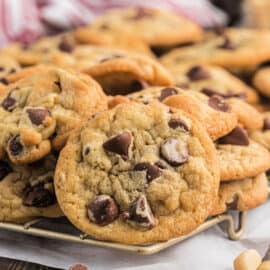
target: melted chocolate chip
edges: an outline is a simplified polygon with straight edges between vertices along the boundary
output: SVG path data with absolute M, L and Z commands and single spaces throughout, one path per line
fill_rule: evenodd
M 9 93 L 9 95 L 3 100 L 2 104 L 1 104 L 3 108 L 7 111 L 11 111 L 10 112 L 15 108 L 16 104 L 16 100 L 12 97 L 11 98 L 11 93 Z
M 27 112 L 30 119 L 33 124 L 39 126 L 37 125 L 42 125 L 44 120 L 51 115 L 49 110 L 45 109 L 38 108 L 34 108 L 32 109 L 27 109 Z
M 208 79 L 211 77 L 209 73 L 206 69 L 201 66 L 195 66 L 193 67 L 188 71 L 186 75 L 188 76 L 191 81 L 194 81 Z
M 90 152 L 90 147 L 88 145 L 86 148 L 85 146 L 84 153 L 85 156 L 89 154 Z
M 119 58 L 123 58 L 124 56 L 125 55 L 118 54 L 114 54 L 109 57 L 103 58 L 98 61 L 101 63 L 106 62 L 111 60 Z
M 161 175 L 161 172 L 158 166 L 150 164 L 151 163 L 145 162 L 141 162 L 143 163 L 139 163 L 134 166 L 134 171 L 146 171 L 146 178 L 148 182 L 149 182 L 158 177 Z
M 222 44 L 217 47 L 219 48 L 229 50 L 234 50 L 235 48 L 235 46 L 229 38 L 230 37 L 224 36 L 224 40 Z
M 74 48 L 73 44 L 70 43 L 66 38 L 62 38 L 58 46 L 59 50 L 65 52 L 70 53 L 72 52 Z
M 8 85 L 9 83 L 9 81 L 5 78 L 0 78 L 0 83 L 5 84 L 3 85 Z
M 168 123 L 169 127 L 173 129 L 180 128 L 186 131 L 189 131 L 189 128 L 187 124 L 184 120 L 180 119 L 171 119 Z
M 103 144 L 103 147 L 106 151 L 118 154 L 122 156 L 122 158 L 127 159 L 128 157 L 128 152 L 132 137 L 130 133 L 128 132 L 124 132 L 110 139 Z
M 0 181 L 4 179 L 12 170 L 8 163 L 4 162 L 5 161 L 0 161 Z
M 155 220 L 151 209 L 145 196 L 146 195 L 141 195 L 135 203 L 130 207 L 129 211 L 124 213 L 123 217 L 128 220 L 135 223 L 140 226 L 148 229 L 152 228 L 155 224 Z
M 89 219 L 99 225 L 104 226 L 114 221 L 118 216 L 118 208 L 114 200 L 114 199 L 107 195 L 99 195 L 92 200 L 87 207 L 88 211 L 88 215 Z
M 230 91 L 227 93 L 226 94 L 222 93 L 221 93 L 215 89 L 206 87 L 201 89 L 201 92 L 210 97 L 214 95 L 217 95 L 222 97 L 226 99 L 229 98 L 234 98 L 232 97 L 243 99 L 241 100 L 246 100 L 247 96 L 245 92 L 238 93 L 234 93 Z
M 161 146 L 160 152 L 162 157 L 171 165 L 173 166 L 177 166 L 181 165 L 187 161 L 189 157 L 188 150 L 186 146 L 182 146 L 181 149 L 178 146 L 179 142 L 178 140 L 173 138 L 170 138 L 166 140 Z
M 220 138 L 218 142 L 221 144 L 228 144 L 245 146 L 249 145 L 249 141 L 247 133 L 244 129 L 240 127 L 236 127 L 227 135 L 221 138 Z
M 55 195 L 51 192 L 43 187 L 42 185 L 37 185 L 39 186 L 32 186 L 34 187 L 29 186 L 25 188 L 24 193 L 23 201 L 23 205 L 31 207 L 46 207 L 51 205 L 55 203 L 56 201 Z
M 229 106 L 221 96 L 218 95 L 214 95 L 210 97 L 208 101 L 208 105 L 214 109 L 220 111 L 227 112 L 229 110 Z
M 172 95 L 176 95 L 178 93 L 177 90 L 178 89 L 167 87 L 169 88 L 165 88 L 161 90 L 161 95 L 160 93 L 159 101 L 162 101 L 166 98 Z
M 263 127 L 264 132 L 265 130 L 269 130 L 270 128 L 270 118 L 264 118 Z
M 16 156 L 20 154 L 23 150 L 23 146 L 20 141 L 20 137 L 21 136 L 17 135 L 13 137 L 9 140 L 8 144 L 9 150 L 11 154 L 11 155 Z
M 227 211 L 228 210 L 237 210 L 237 208 L 239 197 L 237 194 L 234 194 L 232 200 L 230 202 L 226 202 Z
M 132 80 L 130 87 L 130 91 L 128 92 L 134 92 L 142 90 L 150 86 L 148 84 L 146 81 L 140 80 L 134 80 L 133 82 Z
M 146 18 L 152 18 L 153 16 L 153 11 L 142 7 L 137 7 L 139 8 L 136 8 L 135 14 L 127 19 L 131 20 L 140 20 Z

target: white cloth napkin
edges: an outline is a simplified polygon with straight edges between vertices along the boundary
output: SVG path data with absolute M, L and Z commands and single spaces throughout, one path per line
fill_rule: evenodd
M 4 231 L 0 231 L 0 256 L 13 258 L 35 262 L 56 267 L 67 269 L 72 265 L 79 262 L 88 265 L 91 270 L 110 270 L 114 269 L 131 270 L 141 269 L 148 270 L 200 270 L 204 269 L 211 270 L 226 270 L 233 269 L 233 261 L 236 256 L 246 249 L 251 248 L 255 248 L 263 257 L 270 242 L 270 200 L 267 203 L 254 210 L 248 212 L 246 223 L 245 232 L 241 240 L 237 241 L 232 241 L 227 238 L 218 225 L 175 246 L 169 248 L 159 253 L 152 255 L 143 255 L 127 253 L 126 252 L 88 246 L 40 238 Z

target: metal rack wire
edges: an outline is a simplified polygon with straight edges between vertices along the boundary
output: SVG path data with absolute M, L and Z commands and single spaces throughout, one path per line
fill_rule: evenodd
M 246 214 L 245 212 L 238 212 L 238 222 L 236 222 L 231 214 L 223 214 L 210 218 L 195 230 L 189 234 L 172 239 L 164 242 L 160 242 L 147 245 L 129 245 L 96 240 L 82 233 L 69 223 L 66 218 L 48 219 L 45 218 L 33 220 L 24 224 L 17 224 L 4 222 L 0 222 L 0 229 L 5 229 L 11 231 L 47 238 L 89 245 L 99 247 L 109 248 L 137 253 L 147 255 L 156 253 L 169 247 L 179 243 L 201 232 L 206 230 L 215 225 L 226 222 L 227 226 L 227 234 L 230 240 L 238 240 L 242 235 L 244 227 Z

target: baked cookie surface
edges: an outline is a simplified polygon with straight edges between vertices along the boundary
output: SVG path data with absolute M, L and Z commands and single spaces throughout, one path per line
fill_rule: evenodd
M 80 130 L 72 136 L 60 155 L 56 170 L 55 187 L 57 198 L 62 210 L 71 222 L 82 231 L 98 239 L 134 244 L 148 243 L 166 240 L 189 232 L 203 222 L 212 208 L 212 201 L 216 199 L 219 182 L 219 173 L 214 146 L 207 134 L 197 121 L 193 120 L 180 111 L 174 111 L 163 105 L 158 103 L 148 105 L 134 104 L 122 104 L 109 111 L 98 114 Z
M 73 74 L 60 69 L 48 67 L 39 72 L 35 73 L 7 86 L 0 94 L 0 154 L 3 158 L 6 153 L 13 163 L 29 163 L 40 159 L 49 153 L 52 148 L 59 149 L 63 146 L 71 130 L 75 128 L 83 120 L 100 110 L 107 109 L 107 102 L 106 98 L 98 84 L 89 77 L 85 75 Z

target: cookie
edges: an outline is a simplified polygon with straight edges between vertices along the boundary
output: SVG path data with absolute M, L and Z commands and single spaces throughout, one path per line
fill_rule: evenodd
M 152 87 L 136 93 L 126 96 L 130 99 L 134 101 L 146 104 L 154 100 L 162 102 L 171 107 L 183 110 L 190 114 L 202 123 L 202 124 L 206 129 L 211 138 L 214 140 L 230 132 L 237 124 L 237 119 L 235 115 L 231 113 L 229 107 L 224 99 L 220 97 L 209 97 L 201 93 L 191 90 L 187 91 L 178 87 Z M 123 98 L 116 97 L 116 100 L 110 100 L 109 106 L 111 106 L 124 101 Z
M 253 78 L 253 84 L 259 92 L 263 95 L 267 97 L 270 97 L 270 82 L 269 78 L 270 74 L 270 69 L 269 67 L 265 67 L 258 70 L 255 74 Z
M 270 31 L 267 30 L 239 29 L 228 28 L 222 35 L 217 35 L 202 42 L 191 46 L 175 49 L 162 57 L 161 62 L 166 66 L 178 65 L 180 63 L 204 63 L 218 65 L 230 69 L 238 68 L 239 69 L 244 69 L 248 67 L 256 66 L 264 62 L 267 62 L 270 58 L 270 52 L 268 48 L 270 44 Z
M 8 75 L 10 75 L 17 71 L 19 71 L 21 68 L 18 62 L 14 59 L 8 56 L 7 56 L 0 54 L 0 90 L 4 88 L 9 82 L 5 77 Z
M 250 138 L 263 146 L 270 151 L 270 112 L 265 112 L 261 115 L 263 115 L 263 126 L 261 129 L 250 131 L 249 134 Z
M 0 221 L 9 222 L 25 222 L 34 218 L 35 217 L 58 217 L 63 215 L 57 203 L 54 191 L 53 181 L 56 158 L 52 155 L 50 155 L 39 161 L 30 165 L 17 166 L 6 161 L 0 161 Z
M 30 66 L 35 65 L 43 61 L 46 61 L 46 58 L 52 54 L 57 53 L 55 52 L 60 52 L 68 54 L 72 52 L 77 43 L 71 32 L 62 34 L 51 37 L 44 37 L 40 39 L 34 43 L 30 45 L 20 44 L 12 44 L 2 50 L 2 52 L 13 57 L 15 59 L 23 66 Z
M 92 25 L 93 28 L 102 29 L 107 28 L 117 32 L 118 30 L 127 32 L 131 35 L 135 35 L 145 41 L 148 45 L 153 47 L 174 46 L 185 43 L 192 42 L 196 42 L 202 38 L 202 29 L 196 24 L 186 18 L 180 16 L 168 11 L 149 8 L 147 7 L 129 7 L 131 8 L 119 9 L 112 9 L 96 19 Z
M 29 163 L 40 159 L 49 153 L 52 149 L 61 149 L 72 129 L 79 125 L 83 120 L 100 110 L 107 109 L 107 101 L 105 96 L 98 84 L 86 75 L 74 74 L 60 69 L 48 67 L 43 70 L 7 86 L 0 94 L 0 153 L 1 159 L 6 154 L 13 163 Z
M 219 190 L 218 198 L 216 202 L 212 211 L 211 215 L 217 215 L 225 212 L 229 210 L 233 210 L 244 211 L 254 208 L 260 205 L 265 202 L 268 197 L 268 181 L 265 172 L 257 176 L 236 181 L 221 183 Z
M 220 173 L 221 181 L 225 181 L 238 180 L 243 179 L 248 177 L 252 177 L 264 172 L 270 168 L 270 155 L 267 149 L 252 140 L 248 138 L 247 132 L 241 127 L 236 127 L 227 135 L 219 139 L 216 143 L 217 154 L 219 161 Z
M 125 32 L 120 30 L 114 31 L 107 27 L 98 28 L 94 28 L 90 25 L 91 26 L 82 27 L 75 29 L 73 34 L 76 41 L 80 44 L 97 45 L 101 45 L 104 47 L 108 47 L 121 49 L 129 51 L 134 52 L 145 54 L 151 57 L 154 57 L 154 55 L 147 44 L 142 40 L 133 34 L 129 34 Z
M 55 188 L 58 201 L 61 208 L 69 220 L 79 229 L 97 239 L 133 244 L 140 244 L 166 240 L 181 235 L 187 234 L 203 222 L 213 207 L 212 202 L 216 199 L 219 183 L 219 173 L 215 149 L 208 135 L 200 124 L 179 110 L 174 111 L 159 103 L 153 103 L 148 105 L 123 103 L 113 109 L 98 114 L 70 137 L 69 141 L 60 154 L 55 175 Z
M 143 89 L 149 86 L 154 86 L 158 85 L 165 86 L 173 85 L 173 80 L 169 72 L 156 61 L 144 55 L 137 54 L 119 50 L 103 47 L 90 46 L 84 45 L 86 46 L 77 46 L 75 50 L 72 52 L 72 56 L 76 59 L 76 64 L 72 67 L 75 69 L 91 76 L 98 81 L 106 93 L 110 95 L 127 94 Z
M 259 101 L 259 97 L 255 90 L 224 69 L 220 67 L 212 65 L 203 64 L 183 63 L 166 66 L 171 73 L 177 85 L 182 86 L 188 89 L 191 89 L 206 93 L 207 94 L 217 94 L 222 96 L 226 98 L 236 97 L 245 100 L 250 103 L 256 103 Z

